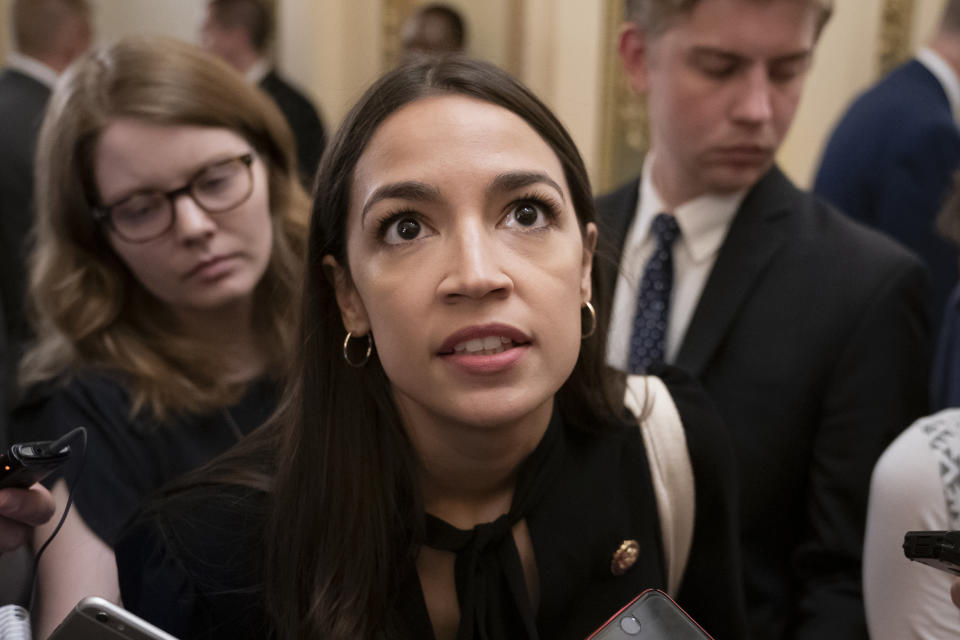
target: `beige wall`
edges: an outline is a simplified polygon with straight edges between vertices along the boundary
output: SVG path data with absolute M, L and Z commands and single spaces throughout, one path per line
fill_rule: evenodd
M 97 39 L 100 42 L 108 42 L 127 35 L 161 35 L 179 38 L 189 41 L 196 41 L 200 25 L 203 17 L 205 4 L 202 0 L 90 0 L 94 10 Z
M 380 0 L 282 0 L 278 10 L 277 56 L 279 67 L 296 83 L 309 93 L 322 111 L 327 127 L 332 131 L 361 91 L 380 73 L 381 61 Z
M 524 64 L 520 77 L 555 113 L 568 130 L 578 146 L 591 174 L 599 164 L 600 144 L 600 114 L 603 92 L 602 83 L 603 55 L 608 45 L 605 27 L 604 3 L 600 0 L 525 0 L 526 13 L 523 56 Z
M 162 35 L 195 41 L 202 19 L 204 8 L 203 0 L 90 0 L 94 15 L 95 37 L 96 42 L 107 42 L 126 35 L 139 35 L 143 34 Z M 4 54 L 13 45 L 10 37 L 9 12 L 13 0 L 0 0 L 0 50 Z

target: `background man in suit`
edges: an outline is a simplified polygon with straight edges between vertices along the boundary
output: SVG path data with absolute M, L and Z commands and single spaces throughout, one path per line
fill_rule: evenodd
M 59 74 L 90 45 L 92 34 L 89 8 L 85 0 L 15 0 L 11 9 L 15 46 L 0 74 L 0 210 L 0 322 L 4 328 L 0 333 L 0 446 L 5 442 L 7 404 L 14 385 L 14 374 L 20 346 L 29 334 L 24 308 L 26 273 L 25 263 L 29 233 L 33 220 L 33 164 L 36 138 L 48 99 Z
M 247 77 L 250 82 L 256 84 L 272 98 L 284 115 L 294 133 L 299 167 L 305 187 L 310 188 L 326 141 L 325 129 L 318 111 L 306 96 L 282 77 L 265 56 L 272 31 L 272 10 L 264 0 L 210 0 L 207 6 L 207 14 L 201 30 L 201 44 L 209 51 L 221 57 Z
M 449 5 L 441 3 L 431 3 L 420 7 L 409 16 L 401 28 L 401 51 L 404 58 L 419 54 L 440 54 L 460 52 L 464 51 L 466 42 L 466 29 L 464 21 L 459 12 Z
M 632 86 L 647 97 L 652 143 L 640 179 L 597 201 L 599 212 L 621 270 L 611 272 L 616 282 L 608 361 L 619 369 L 635 369 L 664 358 L 696 376 L 710 393 L 733 436 L 738 456 L 746 602 L 753 640 L 866 638 L 860 575 L 867 492 L 872 465 L 892 438 L 925 410 L 930 347 L 927 279 L 920 261 L 892 241 L 847 219 L 794 186 L 774 164 L 774 157 L 795 113 L 818 34 L 831 13 L 829 0 L 628 0 L 628 22 L 620 29 L 619 55 Z
M 948 0 L 939 27 L 926 47 L 920 50 L 915 58 L 893 71 L 856 100 L 841 120 L 828 141 L 814 187 L 815 192 L 855 219 L 890 235 L 917 253 L 930 269 L 934 288 L 934 319 L 938 320 L 951 290 L 957 282 L 958 270 L 955 248 L 935 232 L 934 219 L 950 189 L 952 173 L 960 166 L 960 16 L 960 0 Z

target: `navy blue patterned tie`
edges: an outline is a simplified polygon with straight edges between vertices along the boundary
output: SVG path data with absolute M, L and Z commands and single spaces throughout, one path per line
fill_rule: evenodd
M 638 294 L 629 351 L 628 368 L 629 373 L 644 373 L 651 364 L 663 361 L 669 315 L 670 298 L 673 282 L 673 267 L 672 250 L 673 242 L 680 233 L 675 217 L 666 213 L 659 213 L 652 222 L 652 232 L 656 239 L 656 246 L 645 266 Z

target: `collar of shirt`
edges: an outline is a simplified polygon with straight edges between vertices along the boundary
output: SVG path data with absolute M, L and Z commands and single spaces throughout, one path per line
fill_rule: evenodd
M 680 229 L 679 241 L 694 263 L 700 263 L 709 259 L 717 253 L 736 212 L 746 194 L 746 190 L 728 194 L 705 194 L 684 203 L 672 211 Z M 652 179 L 653 154 L 648 154 L 644 163 L 636 217 L 627 240 L 629 249 L 636 249 L 647 243 L 651 233 L 652 222 L 656 215 L 666 210 Z
M 59 75 L 55 70 L 36 59 L 17 52 L 11 52 L 7 58 L 6 67 L 17 71 L 32 78 L 48 87 L 52 90 L 57 82 Z
M 272 68 L 268 60 L 264 58 L 259 58 L 244 74 L 246 78 L 251 84 L 255 85 L 259 84 Z
M 949 63 L 942 57 L 930 48 L 924 47 L 917 52 L 915 58 L 934 75 L 946 93 L 955 121 L 960 125 L 960 79 Z

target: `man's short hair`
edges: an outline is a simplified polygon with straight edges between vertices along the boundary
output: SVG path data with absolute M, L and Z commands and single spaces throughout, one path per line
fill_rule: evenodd
M 213 22 L 221 26 L 230 28 L 241 27 L 249 34 L 250 41 L 255 50 L 262 53 L 266 50 L 273 28 L 273 17 L 271 8 L 265 0 L 210 0 L 208 6 Z
M 452 42 L 456 46 L 458 50 L 462 50 L 465 46 L 466 36 L 466 30 L 464 22 L 459 12 L 450 6 L 442 3 L 430 3 L 417 10 L 417 15 L 423 17 L 435 17 L 441 19 L 447 23 Z
M 948 0 L 945 5 L 940 25 L 941 29 L 946 30 L 960 32 L 960 0 Z
M 14 0 L 12 11 L 13 32 L 17 50 L 28 55 L 43 55 L 51 53 L 57 46 L 57 38 L 61 28 L 70 20 L 80 17 L 90 17 L 90 8 L 87 0 Z
M 634 22 L 644 28 L 648 33 L 656 35 L 661 33 L 667 29 L 672 21 L 681 16 L 692 12 L 700 0 L 626 0 L 625 5 L 626 19 Z M 816 6 L 820 11 L 817 27 L 818 34 L 831 16 L 833 7 L 833 0 L 792 0 L 810 4 Z M 745 0 L 756 2 L 769 2 L 781 0 Z

